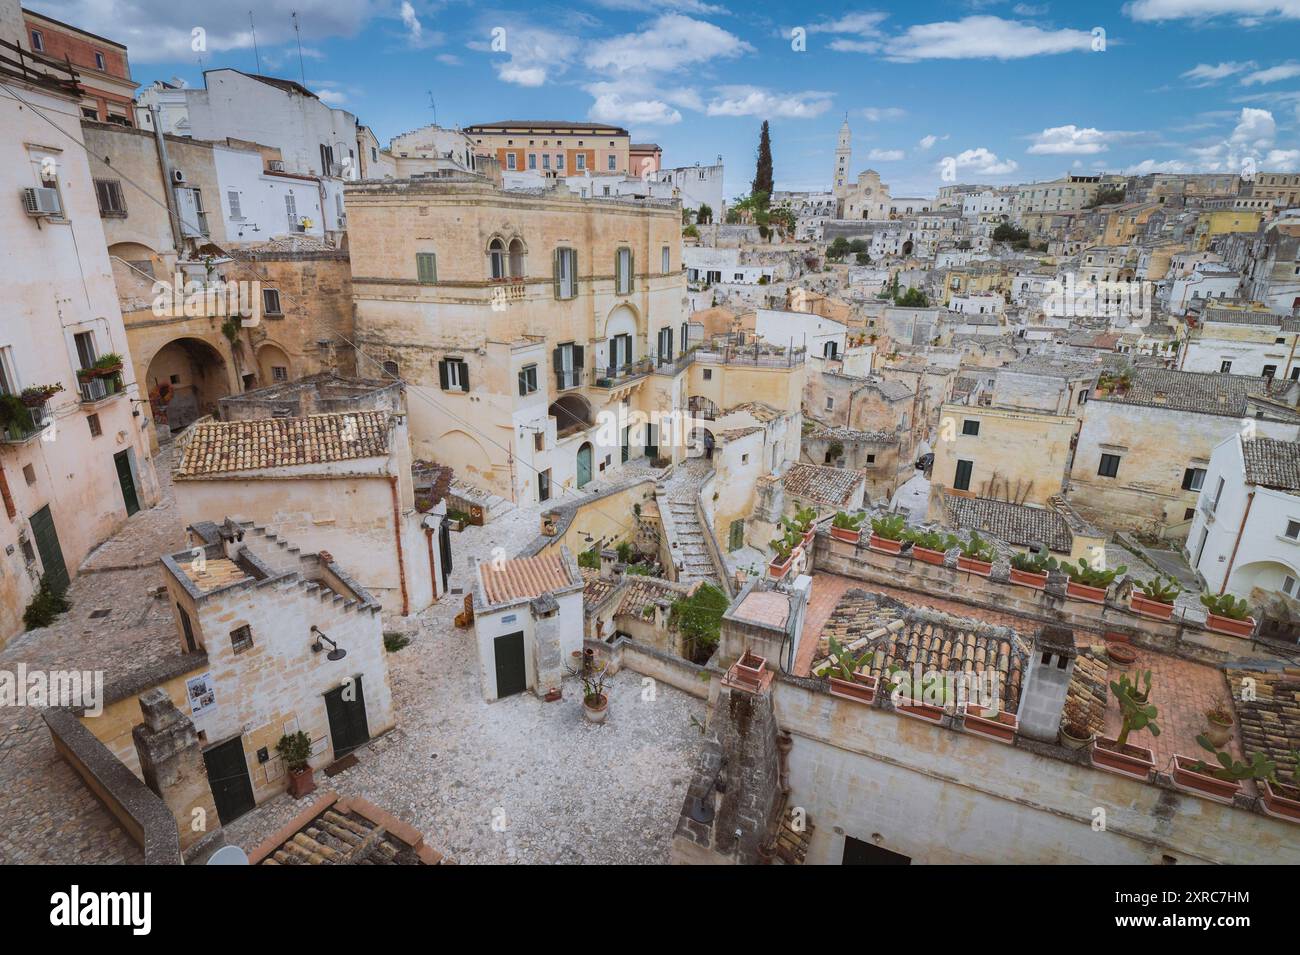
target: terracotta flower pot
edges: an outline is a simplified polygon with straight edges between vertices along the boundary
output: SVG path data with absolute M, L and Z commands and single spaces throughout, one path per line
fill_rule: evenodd
M 1134 591 L 1131 595 L 1131 609 L 1138 614 L 1158 620 L 1167 620 L 1171 618 L 1174 610 L 1174 604 L 1155 600 L 1139 592 Z
M 1137 652 L 1131 647 L 1122 643 L 1109 643 L 1106 648 L 1108 660 L 1121 668 L 1127 668 L 1133 665 L 1137 659 Z
M 980 560 L 974 558 L 968 557 L 963 554 L 958 557 L 957 565 L 959 569 L 976 575 L 986 577 L 991 574 L 992 562 Z
M 1255 619 L 1252 617 L 1241 620 L 1210 613 L 1207 616 L 1206 627 L 1212 631 L 1240 637 L 1248 637 L 1253 633 L 1255 626 Z
M 300 798 L 315 791 L 314 773 L 312 767 L 308 766 L 300 770 L 291 770 L 288 774 L 288 792 L 294 798 Z
M 757 655 L 747 649 L 731 668 L 730 675 L 738 682 L 751 689 L 756 690 L 761 686 L 767 659 Z
M 1090 586 L 1070 580 L 1067 585 L 1067 595 L 1071 598 L 1091 603 L 1104 604 L 1107 591 L 1107 588 Z
M 1219 748 L 1225 747 L 1232 737 L 1232 721 L 1225 724 L 1207 716 L 1208 727 L 1205 734 L 1212 744 Z
M 815 528 L 809 528 L 804 534 L 801 542 L 801 546 L 806 549 L 810 548 L 812 546 L 815 539 Z
M 1116 740 L 1103 737 L 1097 740 L 1092 749 L 1092 764 L 1098 768 L 1147 782 L 1154 769 L 1155 761 L 1152 750 L 1127 744 L 1121 750 Z
M 1269 814 L 1295 822 L 1300 822 L 1300 787 L 1274 783 L 1265 779 L 1262 784 L 1262 792 L 1264 807 Z
M 1199 772 L 1194 768 L 1200 760 L 1175 754 L 1172 776 L 1175 784 L 1181 788 L 1213 800 L 1230 804 L 1234 796 L 1242 790 L 1240 782 L 1219 779 L 1207 772 Z
M 847 680 L 833 676 L 829 677 L 830 691 L 832 695 L 871 705 L 874 700 L 878 685 L 878 681 L 876 677 L 864 674 L 856 673 L 853 680 Z
M 945 561 L 945 552 L 930 549 L 913 545 L 911 552 L 915 559 L 922 562 L 938 566 L 943 566 Z
M 597 694 L 591 697 L 584 697 L 582 705 L 585 719 L 592 723 L 599 724 L 605 722 L 608 712 L 608 697 L 604 694 Z
M 860 539 L 861 531 L 858 529 L 840 528 L 832 526 L 830 532 L 833 539 L 844 542 L 856 544 Z
M 1036 573 L 1020 570 L 1012 567 L 1010 571 L 1010 580 L 1014 584 L 1040 590 L 1045 589 L 1048 573 Z
M 935 704 L 901 698 L 896 705 L 897 711 L 911 717 L 934 723 L 941 723 L 945 710 L 943 706 Z
M 883 553 L 896 554 L 900 554 L 904 543 L 900 540 L 888 540 L 880 537 L 873 532 L 870 536 L 869 541 L 869 545 L 870 549 Z
M 1088 748 L 1096 740 L 1096 733 L 1091 733 L 1082 737 L 1072 735 L 1065 727 L 1061 727 L 1058 732 L 1061 744 L 1070 750 L 1077 751 Z
M 793 553 L 782 562 L 777 559 L 773 559 L 769 564 L 768 571 L 769 577 L 774 580 L 781 580 L 789 571 L 793 562 Z
M 966 729 L 1003 742 L 1013 742 L 1018 726 L 1017 715 L 1001 711 L 992 716 L 985 716 L 983 707 L 979 703 L 974 704 L 967 702 L 963 712 L 963 724 Z

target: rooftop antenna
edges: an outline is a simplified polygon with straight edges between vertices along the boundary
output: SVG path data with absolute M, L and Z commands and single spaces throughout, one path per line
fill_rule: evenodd
M 298 53 L 300 62 L 300 71 L 301 83 L 305 88 L 305 68 L 303 60 L 301 41 L 298 16 L 295 10 L 291 14 L 294 30 L 297 42 Z
M 257 42 L 252 10 L 248 12 L 250 24 L 250 30 L 253 43 L 258 74 L 262 73 L 260 62 L 260 53 Z

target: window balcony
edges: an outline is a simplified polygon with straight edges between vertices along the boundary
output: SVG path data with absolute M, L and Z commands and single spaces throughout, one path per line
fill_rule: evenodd
M 122 393 L 122 384 L 120 372 L 109 376 L 99 376 L 78 380 L 81 404 L 93 404 Z
M 0 442 L 11 444 L 25 443 L 38 437 L 52 422 L 53 418 L 47 419 L 47 402 L 35 407 L 26 407 L 4 426 L 0 434 Z
M 617 366 L 598 367 L 593 369 L 593 387 L 601 389 L 613 389 L 650 374 L 654 371 L 654 361 L 650 359 L 642 359 L 637 361 Z

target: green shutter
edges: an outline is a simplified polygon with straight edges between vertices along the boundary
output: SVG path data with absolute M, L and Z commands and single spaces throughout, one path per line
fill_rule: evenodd
M 554 296 L 557 300 L 561 298 L 560 265 L 560 258 L 563 253 L 562 249 L 558 248 L 553 251 L 553 259 L 552 263 L 553 269 L 553 278 Z
M 470 389 L 468 374 L 468 365 L 463 361 L 459 361 L 460 369 L 460 378 L 463 392 L 468 392 Z
M 418 281 L 422 284 L 435 284 L 437 280 L 436 265 L 436 255 L 432 253 L 416 253 Z
M 630 294 L 635 289 L 635 258 L 634 251 L 629 248 L 628 290 Z
M 446 358 L 438 361 L 438 365 L 440 385 L 443 391 L 448 390 L 449 386 L 449 378 Z

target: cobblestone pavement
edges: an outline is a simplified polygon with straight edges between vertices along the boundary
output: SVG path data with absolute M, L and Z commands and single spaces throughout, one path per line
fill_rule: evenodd
M 642 677 L 628 670 L 614 678 L 608 722 L 598 727 L 584 723 L 576 680 L 565 680 L 565 699 L 547 704 L 527 693 L 489 704 L 482 700 L 472 631 L 456 629 L 451 621 L 462 602 L 454 593 L 424 615 L 410 645 L 389 657 L 398 728 L 359 752 L 360 764 L 332 778 L 317 777 L 319 787 L 365 798 L 415 826 L 433 847 L 460 863 L 667 863 L 672 835 L 702 736 L 693 719 L 704 721 L 704 702 L 659 684 L 654 701 L 642 701 Z M 308 805 L 284 795 L 271 801 L 227 827 L 227 839 L 249 850 Z M 495 522 L 483 528 L 472 527 L 452 538 L 458 560 L 451 586 L 469 588 L 469 561 L 464 557 L 490 539 L 507 547 L 509 534 Z M 504 818 L 501 832 L 492 826 Z

